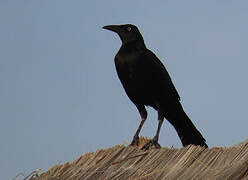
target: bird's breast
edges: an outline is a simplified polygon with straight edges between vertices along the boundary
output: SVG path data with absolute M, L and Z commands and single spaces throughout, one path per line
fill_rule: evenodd
M 151 77 L 146 75 L 150 74 L 148 73 L 146 68 L 142 67 L 142 61 L 137 61 L 137 57 L 133 55 L 125 56 L 116 55 L 115 60 L 115 64 L 118 76 L 127 94 L 132 101 L 137 101 L 141 102 L 145 104 L 148 104 L 148 102 L 142 102 L 149 99 L 146 97 L 151 97 L 152 90 L 151 81 Z
M 115 60 L 115 64 L 116 68 L 119 78 L 122 82 L 123 83 L 132 83 L 135 77 L 135 64 L 133 63 L 134 59 L 132 57 L 116 55 Z M 126 82 L 123 82 L 124 81 Z

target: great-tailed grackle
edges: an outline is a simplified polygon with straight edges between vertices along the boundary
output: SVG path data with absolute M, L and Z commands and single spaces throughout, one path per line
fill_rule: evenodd
M 158 113 L 158 126 L 156 134 L 152 140 L 145 145 L 142 149 L 148 149 L 153 145 L 157 148 L 161 147 L 158 143 L 160 129 L 163 122 L 164 117 L 174 126 L 183 145 L 184 146 L 191 144 L 208 147 L 203 137 L 193 124 L 184 111 L 180 102 L 180 98 L 178 93 L 172 82 L 172 81 L 165 67 L 152 51 L 146 48 L 143 38 L 136 26 L 129 24 L 123 25 L 112 25 L 104 26 L 103 28 L 117 33 L 122 41 L 122 45 L 115 57 L 115 64 L 118 76 L 124 88 L 127 95 L 137 108 L 141 116 L 141 122 L 132 140 L 131 145 L 139 145 L 139 133 L 147 117 L 147 112 L 144 106 L 152 106 Z

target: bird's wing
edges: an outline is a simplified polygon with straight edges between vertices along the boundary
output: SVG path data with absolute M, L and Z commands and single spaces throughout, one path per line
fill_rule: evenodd
M 167 92 L 169 96 L 174 98 L 178 100 L 180 100 L 180 97 L 165 67 L 162 63 L 156 56 L 153 52 L 147 49 L 146 53 L 145 54 L 145 58 L 144 58 L 149 65 L 152 70 L 153 75 L 154 77 L 154 81 L 157 81 L 162 84 L 159 86 L 162 86 L 164 90 L 169 91 Z

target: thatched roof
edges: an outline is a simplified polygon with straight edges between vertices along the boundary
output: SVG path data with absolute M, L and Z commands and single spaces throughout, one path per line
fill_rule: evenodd
M 125 180 L 130 179 L 135 179 L 140 180 L 147 179 L 151 180 L 160 179 L 211 179 L 228 179 L 232 180 L 237 179 L 248 179 L 248 141 L 244 142 L 231 147 L 216 147 L 208 149 L 201 147 L 191 145 L 180 149 L 170 148 L 153 149 L 148 151 L 143 151 L 138 148 L 121 145 L 116 146 L 106 149 L 102 149 L 92 153 L 86 153 L 79 158 L 72 162 L 68 162 L 62 165 L 56 165 L 35 179 L 36 180 L 77 180 L 81 179 L 86 180 L 98 180 L 110 179 L 108 180 L 121 179 Z

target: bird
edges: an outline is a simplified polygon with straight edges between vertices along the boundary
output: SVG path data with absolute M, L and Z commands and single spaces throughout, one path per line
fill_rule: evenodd
M 135 146 L 139 146 L 139 134 L 147 118 L 146 106 L 152 107 L 157 111 L 158 117 L 158 125 L 155 136 L 142 147 L 143 150 L 147 150 L 153 146 L 156 148 L 161 148 L 160 144 L 158 143 L 160 131 L 164 118 L 168 120 L 170 124 L 174 127 L 180 139 L 183 146 L 186 146 L 192 144 L 201 146 L 208 148 L 206 141 L 187 115 L 184 110 L 180 102 L 180 97 L 172 81 L 168 72 L 163 64 L 153 52 L 146 47 L 144 40 L 139 30 L 135 25 L 129 24 L 124 24 L 120 25 L 107 25 L 102 28 L 117 33 L 121 40 L 122 44 L 114 59 L 117 74 L 124 89 L 127 95 L 136 107 L 141 117 L 141 121 L 130 145 Z

